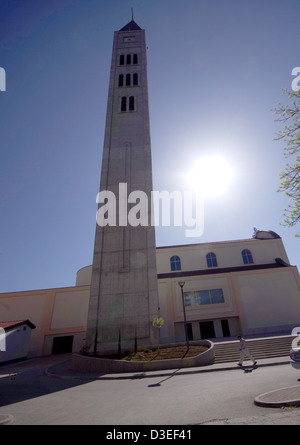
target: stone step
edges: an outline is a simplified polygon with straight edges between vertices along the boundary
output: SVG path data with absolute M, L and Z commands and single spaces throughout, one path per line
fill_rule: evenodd
M 290 350 L 292 346 L 292 341 L 295 336 L 282 336 L 280 337 L 271 337 L 256 339 L 246 339 L 249 350 L 255 359 L 289 356 Z M 239 341 L 227 341 L 214 344 L 215 352 L 215 363 L 229 362 L 239 360 L 240 351 L 239 348 Z
M 287 344 L 289 345 L 260 345 L 256 347 L 252 345 L 249 346 L 249 350 L 254 352 L 254 351 L 258 352 L 271 351 L 283 351 L 290 350 L 291 348 L 291 344 Z M 239 353 L 240 351 L 239 347 L 229 348 L 216 348 L 215 346 L 215 353 L 218 353 L 218 355 L 233 353 Z

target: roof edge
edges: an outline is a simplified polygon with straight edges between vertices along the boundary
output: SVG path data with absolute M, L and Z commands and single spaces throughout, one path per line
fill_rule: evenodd
M 129 23 L 119 30 L 119 32 L 124 31 L 131 31 L 142 30 L 136 23 L 134 20 L 131 20 Z
M 275 263 L 259 264 L 239 266 L 235 266 L 222 268 L 217 267 L 212 269 L 206 269 L 185 271 L 169 272 L 156 274 L 158 279 L 173 278 L 178 278 L 192 276 L 209 275 L 229 273 L 238 272 L 251 271 L 267 269 L 276 269 L 286 267 L 292 267 L 292 266 L 282 261 L 277 261 L 280 259 L 276 259 Z
M 0 322 L 0 327 L 1 327 L 6 331 L 22 325 L 25 324 L 27 324 L 31 329 L 35 329 L 36 327 L 30 320 L 26 319 L 28 320 L 20 320 L 4 321 Z

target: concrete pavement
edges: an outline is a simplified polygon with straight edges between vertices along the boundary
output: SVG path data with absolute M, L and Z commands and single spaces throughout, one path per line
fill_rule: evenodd
M 260 360 L 254 367 L 246 364 L 243 368 L 239 367 L 236 362 L 220 363 L 200 367 L 165 370 L 161 371 L 154 371 L 139 373 L 104 374 L 79 373 L 70 369 L 70 360 L 65 361 L 48 367 L 44 370 L 47 376 L 55 378 L 69 378 L 109 380 L 120 379 L 137 379 L 159 377 L 165 377 L 173 375 L 185 375 L 193 373 L 201 373 L 222 371 L 231 370 L 236 370 L 240 372 L 250 372 L 259 367 L 273 366 L 283 364 L 289 364 L 289 357 L 276 357 Z M 270 392 L 259 395 L 255 398 L 254 403 L 260 406 L 271 407 L 293 406 L 300 405 L 300 384 L 297 386 L 283 388 Z M 299 382 L 300 380 L 300 372 L 299 374 Z
M 127 379 L 138 379 L 158 377 L 165 377 L 175 375 L 186 375 L 194 373 L 201 373 L 234 370 L 246 373 L 251 372 L 255 369 L 261 367 L 273 366 L 285 364 L 289 364 L 290 361 L 288 356 L 284 357 L 277 357 L 265 359 L 261 359 L 254 367 L 250 364 L 240 368 L 236 362 L 218 363 L 206 366 L 191 368 L 174 369 L 168 370 L 139 373 L 103 374 L 81 373 L 70 369 L 71 360 L 66 360 L 60 363 L 47 367 L 45 370 L 46 376 L 54 378 L 69 378 L 93 380 L 95 379 L 104 380 Z M 300 405 L 300 384 L 297 386 L 283 388 L 270 392 L 259 395 L 255 398 L 254 403 L 260 406 L 271 407 L 293 406 Z M 300 380 L 300 371 L 299 373 L 299 382 Z
M 73 378 L 93 380 L 96 379 L 104 380 L 125 379 L 136 379 L 158 377 L 163 377 L 173 375 L 178 375 L 196 373 L 201 373 L 231 370 L 237 370 L 240 372 L 251 372 L 252 370 L 262 366 L 272 366 L 280 364 L 289 364 L 289 357 L 276 357 L 271 359 L 262 359 L 253 367 L 250 363 L 241 368 L 237 365 L 237 362 L 217 363 L 210 365 L 197 367 L 183 368 L 178 369 L 162 370 L 142 372 L 118 373 L 86 373 L 70 370 L 71 359 L 63 360 L 60 363 L 50 364 L 45 368 L 45 372 L 48 377 L 63 378 Z
M 73 379 L 79 379 L 88 381 L 99 380 L 141 379 L 159 377 L 164 377 L 176 375 L 186 375 L 196 373 L 218 372 L 219 371 L 234 370 L 245 373 L 252 372 L 259 367 L 276 366 L 276 365 L 289 364 L 289 356 L 279 357 L 258 360 L 258 364 L 253 367 L 250 362 L 241 369 L 236 362 L 220 363 L 200 367 L 176 369 L 138 373 L 107 374 L 91 373 L 81 373 L 70 369 L 71 359 L 71 354 L 66 354 L 62 356 L 54 356 L 42 358 L 34 360 L 30 360 L 17 364 L 0 367 L 0 378 L 9 376 L 13 378 L 18 375 L 25 372 L 33 367 L 40 367 L 48 378 Z M 270 407 L 295 406 L 300 405 L 300 382 L 299 385 L 285 388 L 278 388 L 277 390 L 259 395 L 254 399 L 254 403 L 259 406 Z M 12 416 L 0 415 L 0 425 L 13 423 Z M 299 373 L 299 383 L 300 381 L 300 371 Z

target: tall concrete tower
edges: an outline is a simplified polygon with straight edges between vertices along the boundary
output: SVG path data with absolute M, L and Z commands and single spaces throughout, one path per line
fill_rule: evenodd
M 143 346 L 157 344 L 157 333 L 151 324 L 158 311 L 158 301 L 155 238 L 155 232 L 150 220 L 152 181 L 152 170 L 149 117 L 147 71 L 145 32 L 132 20 L 119 31 L 115 32 L 113 47 L 107 109 L 100 187 L 100 191 L 113 192 L 116 198 L 116 225 L 96 225 L 93 265 L 87 331 L 87 343 L 91 351 L 97 352 L 102 351 L 116 352 L 120 341 L 123 348 L 132 348 L 136 337 L 138 345 Z M 127 202 L 127 196 L 136 191 L 144 192 L 149 200 L 147 210 L 149 217 L 145 225 L 145 219 L 138 225 L 130 225 L 127 220 L 128 213 L 133 206 Z M 121 183 L 123 198 L 119 197 Z M 127 192 L 125 200 L 123 192 Z

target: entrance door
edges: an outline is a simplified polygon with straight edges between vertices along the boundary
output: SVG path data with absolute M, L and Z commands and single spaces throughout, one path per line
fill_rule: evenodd
M 59 354 L 68 353 L 72 352 L 73 338 L 73 336 L 63 336 L 61 337 L 56 337 L 53 339 L 52 354 Z
M 230 337 L 230 331 L 229 324 L 227 319 L 223 319 L 225 320 L 221 320 L 221 322 L 223 334 L 224 337 Z
M 215 338 L 215 332 L 214 325 L 213 321 L 206 321 L 204 322 L 200 322 L 200 329 L 201 337 L 202 339 Z
M 192 325 L 191 323 L 187 323 L 187 334 L 188 340 L 192 341 L 193 339 L 193 334 Z

